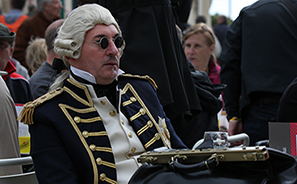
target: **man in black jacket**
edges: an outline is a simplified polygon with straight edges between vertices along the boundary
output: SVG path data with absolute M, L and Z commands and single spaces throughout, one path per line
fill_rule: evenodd
M 218 17 L 217 24 L 218 25 L 214 26 L 213 30 L 219 41 L 222 46 L 228 29 L 227 21 L 227 17 L 223 15 L 221 15 Z
M 287 8 L 278 0 L 262 0 L 244 8 L 240 13 L 239 17 L 235 20 L 228 30 L 220 59 L 222 67 L 221 74 L 221 82 L 228 85 L 223 95 L 229 123 L 229 134 L 233 135 L 243 131 L 249 135 L 251 140 L 251 146 L 260 140 L 268 139 L 268 122 L 276 120 L 280 97 L 286 88 L 296 76 L 297 60 L 297 56 L 295 50 L 297 47 L 297 21 Z M 297 0 L 289 0 L 293 7 L 297 8 Z

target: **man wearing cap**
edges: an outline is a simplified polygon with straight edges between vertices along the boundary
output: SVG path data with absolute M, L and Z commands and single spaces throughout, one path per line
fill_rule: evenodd
M 26 124 L 30 124 L 29 128 L 31 137 L 31 155 L 33 159 L 37 177 L 40 183 L 47 184 L 57 183 L 82 184 L 115 183 L 127 184 L 130 178 L 140 165 L 136 160 L 141 153 L 159 148 L 172 148 L 177 149 L 186 147 L 176 134 L 169 120 L 165 114 L 156 93 L 157 84 L 148 76 L 136 76 L 123 73 L 119 68 L 119 60 L 123 52 L 125 43 L 119 26 L 109 11 L 98 4 L 88 4 L 80 6 L 72 11 L 60 28 L 55 42 L 54 51 L 59 54 L 69 69 L 60 76 L 51 87 L 53 90 L 32 102 L 26 103 L 19 118 Z
M 23 104 L 33 99 L 32 96 L 29 85 L 28 81 L 22 76 L 21 75 L 16 73 L 16 69 L 15 67 L 10 60 L 13 52 L 13 44 L 15 37 L 15 33 L 9 31 L 8 27 L 1 23 L 0 24 L 0 71 L 5 71 L 7 74 L 3 76 L 3 78 L 12 96 L 15 103 L 19 104 Z

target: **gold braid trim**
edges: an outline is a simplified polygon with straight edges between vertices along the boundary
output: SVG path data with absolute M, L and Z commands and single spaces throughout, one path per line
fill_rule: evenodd
M 55 90 L 50 92 L 49 92 L 33 101 L 29 102 L 24 105 L 22 110 L 20 114 L 17 119 L 18 120 L 21 122 L 24 122 L 22 123 L 30 125 L 34 124 L 33 120 L 33 116 L 35 108 L 42 104 L 43 103 L 51 99 L 60 94 L 64 91 L 63 88 L 60 87 Z
M 107 161 L 102 161 L 102 165 L 104 165 L 108 167 L 110 167 L 116 169 L 116 167 L 114 163 L 106 162 Z
M 104 181 L 111 184 L 117 184 L 117 182 L 107 177 L 106 174 L 102 173 L 101 175 L 100 173 L 100 180 L 103 181 Z
M 158 89 L 158 87 L 154 80 L 150 77 L 147 75 L 141 76 L 137 75 L 127 74 L 123 73 L 125 74 L 121 74 L 120 76 L 129 77 L 143 79 L 147 80 L 156 88 L 154 89 Z
M 125 94 L 129 89 L 131 91 L 133 95 L 137 100 L 140 104 L 142 108 L 143 109 L 140 109 L 138 113 L 137 113 L 133 116 L 130 118 L 136 118 L 140 116 L 141 113 L 141 111 L 143 116 L 146 113 L 149 117 L 151 121 L 159 133 L 161 135 L 162 135 L 162 131 L 160 129 L 158 124 L 153 117 L 149 110 L 136 91 L 130 83 L 127 83 L 124 87 L 122 91 L 121 90 L 121 95 Z M 145 148 L 147 148 L 157 140 L 160 140 L 158 139 L 152 138 L 146 145 L 145 143 Z M 165 147 L 168 147 L 163 136 L 161 136 L 161 139 Z
M 145 144 L 144 146 L 146 149 L 158 140 L 157 138 L 153 137 L 150 141 Z

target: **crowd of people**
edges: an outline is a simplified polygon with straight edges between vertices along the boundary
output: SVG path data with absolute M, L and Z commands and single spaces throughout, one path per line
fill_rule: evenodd
M 132 175 L 140 166 L 137 160 L 140 154 L 146 151 L 176 149 L 192 149 L 195 143 L 203 138 L 205 131 L 227 131 L 230 136 L 245 132 L 250 138 L 250 145 L 254 146 L 260 141 L 269 139 L 268 130 L 268 123 L 273 121 L 286 122 L 295 122 L 294 111 L 297 106 L 294 93 L 296 88 L 295 59 L 294 49 L 297 45 L 297 20 L 290 11 L 278 0 L 262 0 L 242 9 L 236 20 L 229 26 L 225 15 L 218 16 L 217 25 L 211 28 L 200 15 L 195 25 L 189 25 L 185 22 L 188 17 L 190 1 L 155 2 L 149 3 L 144 0 L 132 2 L 120 1 L 83 0 L 77 1 L 77 5 L 65 19 L 61 19 L 62 4 L 60 0 L 37 0 L 37 12 L 33 15 L 26 15 L 22 13 L 26 0 L 11 0 L 11 10 L 6 14 L 0 16 L 0 99 L 2 104 L 0 121 L 1 131 L 0 148 L 0 158 L 11 158 L 20 157 L 17 115 L 14 104 L 22 105 L 23 109 L 19 115 L 18 120 L 29 126 L 31 146 L 30 156 L 32 156 L 37 177 L 40 183 L 127 183 Z M 218 113 L 223 111 L 227 114 L 228 127 L 221 128 L 218 119 Z M 0 169 L 0 175 L 22 173 L 20 166 L 9 169 Z M 293 6 L 297 8 L 297 0 L 288 0 Z M 240 141 L 231 146 L 241 145 Z

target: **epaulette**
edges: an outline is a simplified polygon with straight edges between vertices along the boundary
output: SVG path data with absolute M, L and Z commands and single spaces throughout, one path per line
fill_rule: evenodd
M 139 75 L 125 74 L 126 73 L 119 75 L 121 76 L 135 78 L 144 79 L 150 82 L 155 88 L 156 89 L 158 89 L 158 87 L 154 80 L 150 77 L 147 75 L 141 76 Z
M 33 101 L 29 102 L 24 105 L 22 110 L 20 114 L 17 119 L 18 120 L 19 120 L 25 124 L 26 124 L 30 125 L 34 123 L 33 120 L 33 114 L 36 107 L 60 94 L 63 92 L 63 88 L 60 87 L 55 90 L 47 93 Z

